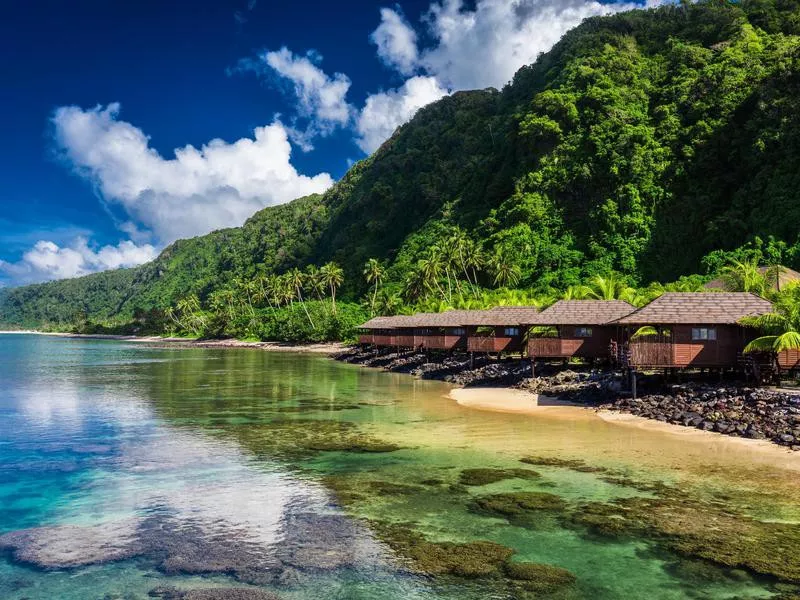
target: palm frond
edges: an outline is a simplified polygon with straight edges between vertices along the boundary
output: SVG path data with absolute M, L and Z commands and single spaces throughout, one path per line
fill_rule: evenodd
M 773 346 L 774 352 L 782 352 L 788 350 L 800 350 L 800 333 L 793 331 L 789 331 L 776 337 Z
M 788 327 L 788 321 L 785 315 L 774 312 L 761 315 L 744 317 L 738 322 L 747 327 L 751 327 L 759 329 L 766 332 L 772 332 L 784 330 Z
M 774 345 L 779 336 L 762 336 L 751 341 L 744 349 L 744 353 L 763 352 L 770 352 L 774 351 Z
M 643 326 L 636 331 L 631 337 L 631 339 L 636 339 L 642 337 L 656 336 L 659 335 L 658 329 L 652 326 Z

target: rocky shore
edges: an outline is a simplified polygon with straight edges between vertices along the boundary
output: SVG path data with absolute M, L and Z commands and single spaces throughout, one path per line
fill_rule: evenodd
M 636 399 L 621 397 L 598 407 L 603 409 L 621 411 L 634 415 L 678 425 L 735 436 L 753 439 L 767 439 L 795 450 L 800 450 L 800 395 L 755 388 L 732 386 L 725 387 L 694 384 L 672 386 L 664 393 L 650 394 Z
M 616 411 L 671 424 L 750 439 L 765 439 L 794 450 L 800 450 L 800 392 L 796 393 L 743 386 L 735 382 L 667 384 L 657 377 L 640 376 L 639 387 L 641 394 L 636 400 L 624 389 L 622 373 L 616 371 L 588 368 L 567 369 L 560 365 L 537 365 L 536 377 L 531 377 L 530 363 L 526 360 L 494 361 L 485 356 L 476 356 L 472 362 L 466 353 L 441 356 L 418 353 L 379 353 L 374 350 L 350 348 L 334 357 L 346 362 L 411 374 L 424 379 L 436 379 L 464 387 L 485 386 L 500 386 L 513 387 L 595 409 Z

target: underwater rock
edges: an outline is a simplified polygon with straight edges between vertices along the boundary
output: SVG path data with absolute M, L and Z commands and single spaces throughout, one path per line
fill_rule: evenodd
M 694 499 L 674 488 L 664 488 L 656 498 L 635 497 L 618 499 L 608 503 L 588 503 L 577 508 L 569 519 L 575 524 L 586 528 L 589 532 L 603 536 L 647 538 L 676 553 L 692 558 L 699 558 L 728 568 L 745 568 L 751 572 L 774 577 L 782 581 L 800 583 L 800 526 L 790 523 L 759 521 L 747 515 L 731 512 L 715 501 L 705 502 Z
M 475 499 L 474 504 L 480 511 L 492 513 L 507 517 L 516 517 L 543 511 L 563 511 L 568 504 L 559 496 L 543 492 L 511 492 L 484 496 Z
M 480 486 L 508 479 L 536 479 L 541 476 L 535 471 L 527 469 L 510 469 L 488 468 L 473 468 L 461 470 L 459 481 L 461 484 L 469 486 Z
M 193 589 L 185 590 L 169 586 L 159 586 L 149 591 L 148 596 L 165 600 L 280 600 L 280 597 L 270 592 L 253 588 L 211 588 Z
M 557 566 L 528 562 L 514 562 L 510 561 L 504 564 L 504 571 L 509 578 L 522 583 L 521 587 L 528 591 L 543 593 L 551 593 L 576 582 L 576 576 L 568 570 Z
M 539 466 L 549 466 L 569 469 L 574 471 L 591 473 L 598 472 L 605 472 L 607 469 L 597 466 L 592 466 L 581 460 L 575 459 L 564 459 L 556 457 L 537 457 L 532 456 L 520 458 L 520 462 L 527 464 Z
M 46 570 L 77 567 L 110 562 L 131 558 L 142 553 L 143 547 L 136 534 L 137 524 L 134 519 L 90 526 L 51 526 L 14 531 L 0 536 L 0 551 L 9 552 L 15 561 Z
M 489 541 L 481 540 L 462 543 L 450 542 L 431 542 L 407 525 L 392 523 L 373 521 L 372 526 L 386 543 L 401 556 L 407 559 L 415 571 L 430 575 L 449 575 L 465 578 L 495 576 L 501 573 L 504 564 L 514 553 L 514 549 Z

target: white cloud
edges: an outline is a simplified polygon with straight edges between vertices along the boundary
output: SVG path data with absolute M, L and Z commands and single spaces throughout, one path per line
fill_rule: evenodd
M 309 132 L 300 132 L 305 139 L 305 144 L 301 143 L 301 147 L 308 147 L 310 137 L 314 135 L 328 135 L 337 127 L 346 125 L 351 121 L 352 109 L 345 98 L 351 85 L 350 79 L 342 73 L 335 73 L 331 78 L 311 60 L 321 59 L 312 51 L 305 56 L 294 55 L 286 46 L 279 50 L 267 52 L 262 57 L 265 64 L 281 77 L 290 81 L 299 103 L 298 114 L 310 120 Z
M 381 10 L 381 23 L 372 36 L 386 36 L 388 32 L 394 32 L 393 45 L 379 43 L 379 55 L 384 62 L 393 66 L 403 75 L 416 69 L 438 79 L 442 86 L 453 90 L 478 89 L 489 87 L 500 88 L 509 81 L 520 67 L 534 62 L 539 54 L 547 51 L 569 30 L 586 18 L 636 8 L 634 3 L 603 4 L 594 0 L 477 0 L 473 10 L 465 9 L 463 0 L 444 0 L 440 3 L 432 3 L 424 19 L 433 44 L 417 52 L 416 44 L 413 51 L 419 55 L 413 60 L 411 50 L 403 54 L 404 45 L 398 39 L 408 40 L 411 34 L 402 30 L 409 27 L 395 12 L 388 9 Z
M 370 39 L 377 45 L 379 58 L 387 65 L 394 68 L 403 75 L 412 75 L 417 66 L 418 59 L 417 40 L 416 33 L 399 12 L 383 7 L 380 12 L 381 16 L 381 23 L 375 31 L 371 34 Z
M 31 283 L 54 279 L 60 279 L 80 276 L 98 271 L 138 265 L 155 258 L 157 254 L 156 249 L 150 244 L 137 245 L 130 241 L 123 241 L 115 246 L 108 245 L 93 251 L 84 237 L 77 237 L 70 246 L 61 246 L 51 241 L 40 240 L 30 250 L 26 251 L 18 262 L 11 263 L 0 260 L 0 270 L 16 284 Z
M 125 224 L 127 232 L 145 230 L 152 233 L 159 244 L 166 244 L 178 238 L 200 235 L 219 228 L 240 225 L 257 210 L 269 205 L 279 204 L 301 196 L 326 190 L 334 182 L 329 174 L 321 173 L 311 177 L 299 174 L 290 161 L 291 149 L 286 128 L 278 122 L 254 129 L 254 138 L 242 138 L 231 144 L 216 138 L 198 149 L 190 145 L 174 150 L 174 158 L 165 158 L 149 145 L 149 139 L 139 128 L 118 119 L 119 103 L 86 110 L 76 106 L 60 107 L 54 114 L 55 138 L 64 157 L 78 173 L 90 180 L 107 203 L 122 208 L 130 222 Z
M 408 80 L 399 89 L 375 94 L 368 97 L 358 117 L 356 127 L 358 134 L 357 143 L 364 152 L 370 153 L 377 149 L 394 131 L 398 127 L 406 122 L 422 107 L 446 95 L 447 91 L 439 86 L 435 78 L 418 76 Z

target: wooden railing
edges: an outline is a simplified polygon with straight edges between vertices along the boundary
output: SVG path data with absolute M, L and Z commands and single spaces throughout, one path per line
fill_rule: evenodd
M 533 358 L 540 357 L 544 358 L 555 357 L 571 357 L 580 347 L 583 341 L 575 339 L 547 338 L 530 338 L 528 342 L 528 356 Z
M 668 367 L 675 364 L 675 359 L 674 344 L 670 342 L 646 341 L 632 341 L 629 346 L 629 361 L 631 366 L 636 367 Z
M 395 341 L 397 346 L 405 348 L 414 348 L 418 345 L 415 342 L 415 337 L 412 333 L 407 335 L 399 335 L 395 336 Z
M 377 346 L 395 346 L 395 336 L 386 334 L 377 334 L 373 336 L 373 344 Z
M 512 342 L 514 338 L 502 336 L 498 337 L 492 336 L 470 336 L 467 342 L 467 349 L 471 352 L 483 352 L 492 353 L 501 352 L 507 349 Z
M 422 346 L 428 349 L 447 350 L 451 350 L 456 347 L 463 338 L 463 336 L 451 335 L 424 335 L 422 336 L 417 336 L 422 338 Z

